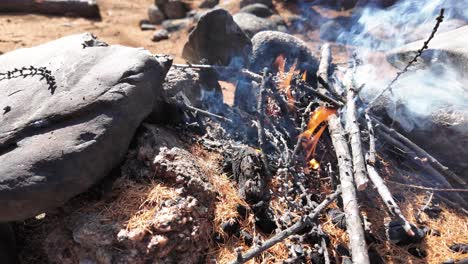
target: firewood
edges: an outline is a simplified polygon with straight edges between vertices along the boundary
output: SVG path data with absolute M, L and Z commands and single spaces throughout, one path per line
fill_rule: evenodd
M 346 130 L 349 136 L 350 142 L 353 165 L 355 183 L 356 183 L 357 190 L 362 191 L 367 188 L 368 182 L 366 167 L 363 153 L 362 149 L 361 136 L 357 115 L 356 103 L 357 93 L 356 88 L 354 84 L 354 78 L 353 73 L 350 77 L 346 86 L 347 93 L 346 126 Z
M 244 263 L 258 256 L 263 252 L 267 250 L 276 244 L 295 234 L 299 232 L 308 225 L 312 223 L 324 209 L 336 199 L 341 192 L 340 187 L 334 193 L 329 196 L 323 201 L 309 214 L 302 217 L 294 224 L 288 228 L 278 233 L 266 241 L 257 246 L 254 246 L 244 254 L 237 254 L 237 258 L 229 263 L 233 264 L 239 264 Z
M 329 117 L 329 130 L 338 160 L 339 173 L 340 177 L 343 203 L 346 220 L 347 231 L 349 238 L 349 244 L 352 254 L 352 262 L 358 264 L 366 264 L 370 263 L 369 260 L 362 222 L 360 216 L 359 207 L 353 177 L 353 169 L 351 156 L 347 142 L 344 136 L 345 133 L 338 116 L 335 114 Z

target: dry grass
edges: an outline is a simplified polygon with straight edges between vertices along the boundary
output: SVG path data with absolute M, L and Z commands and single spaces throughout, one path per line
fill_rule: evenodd
M 427 251 L 427 257 L 423 259 L 418 259 L 409 253 L 408 249 L 416 245 L 403 246 L 398 246 L 386 240 L 384 225 L 391 219 L 384 204 L 378 196 L 371 202 L 375 203 L 375 207 L 371 206 L 368 201 L 362 205 L 363 212 L 372 224 L 371 228 L 375 237 L 383 243 L 379 244 L 372 244 L 383 258 L 386 263 L 412 263 L 416 264 L 423 263 L 441 263 L 446 260 L 450 259 L 459 260 L 468 257 L 468 254 L 463 254 L 451 251 L 448 247 L 454 243 L 468 243 L 468 222 L 466 218 L 455 211 L 441 204 L 442 213 L 438 219 L 431 219 L 423 213 L 421 216 L 425 226 L 440 232 L 441 236 L 427 235 L 421 244 L 417 245 Z M 405 198 L 405 202 L 399 203 L 403 213 L 412 224 L 416 223 L 415 214 L 424 204 L 426 193 L 398 186 L 389 186 L 393 194 L 399 194 Z M 333 245 L 343 244 L 347 246 L 348 238 L 346 232 L 333 225 L 327 215 L 322 219 L 324 231 L 329 234 Z

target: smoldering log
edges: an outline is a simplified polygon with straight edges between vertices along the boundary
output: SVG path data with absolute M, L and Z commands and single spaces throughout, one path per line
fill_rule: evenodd
M 0 2 L 0 12 L 38 13 L 44 14 L 59 15 L 72 15 L 90 18 L 100 18 L 99 8 L 96 1 L 82 0 L 44 0 L 40 1 L 34 0 L 4 0 Z
M 351 151 L 353 163 L 354 177 L 357 189 L 361 192 L 367 188 L 368 182 L 366 167 L 363 153 L 362 148 L 361 135 L 359 125 L 357 118 L 356 100 L 357 96 L 356 88 L 354 84 L 354 76 L 350 76 L 350 77 L 346 86 L 347 93 L 346 126 L 346 130 L 348 133 L 350 140 Z
M 346 218 L 347 231 L 349 238 L 349 244 L 352 254 L 352 262 L 358 264 L 370 264 L 364 233 L 363 226 L 360 215 L 359 207 L 353 177 L 353 171 L 351 155 L 348 146 L 347 142 L 344 136 L 345 133 L 338 116 L 334 114 L 330 116 L 328 120 L 329 124 L 329 129 L 333 145 L 334 145 L 336 154 L 338 161 L 339 172 L 341 184 L 342 195 L 344 211 Z
M 313 220 L 317 218 L 320 213 L 339 196 L 341 192 L 341 188 L 338 188 L 337 190 L 323 201 L 309 214 L 300 218 L 301 219 L 288 228 L 278 233 L 263 243 L 257 246 L 253 247 L 244 254 L 238 254 L 236 260 L 231 261 L 230 264 L 239 264 L 244 263 L 258 256 L 263 252 L 267 250 L 276 244 L 284 240 L 290 236 L 299 232 L 308 225 L 310 225 Z

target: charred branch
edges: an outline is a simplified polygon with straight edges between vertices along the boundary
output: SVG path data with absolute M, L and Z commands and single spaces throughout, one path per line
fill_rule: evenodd
M 176 101 L 176 105 L 183 110 L 190 111 L 194 112 L 196 114 L 200 114 L 208 117 L 213 118 L 226 122 L 233 123 L 233 120 L 210 112 L 196 107 L 190 105 L 186 103 L 182 100 L 174 100 Z
M 271 177 L 271 173 L 269 167 L 267 158 L 265 152 L 266 148 L 265 147 L 265 133 L 264 129 L 265 113 L 265 105 L 266 97 L 265 99 L 266 90 L 266 86 L 270 79 L 270 76 L 267 75 L 267 71 L 265 69 L 263 76 L 261 84 L 257 102 L 257 122 L 258 140 L 259 146 L 261 150 L 261 158 L 267 177 Z
M 353 263 L 366 264 L 370 264 L 364 233 L 363 226 L 360 215 L 359 207 L 353 177 L 352 159 L 347 142 L 344 136 L 345 134 L 344 130 L 341 124 L 340 119 L 336 114 L 329 117 L 329 130 L 335 150 L 338 161 L 339 172 L 341 185 L 343 204 L 346 220 L 347 231 L 349 238 L 349 244 L 352 254 L 352 259 Z
M 239 264 L 244 263 L 258 256 L 263 252 L 267 250 L 276 244 L 281 242 L 291 236 L 299 232 L 304 228 L 312 223 L 313 220 L 317 218 L 321 211 L 322 211 L 337 198 L 341 191 L 339 189 L 329 196 L 321 203 L 309 214 L 300 218 L 297 222 L 288 228 L 278 233 L 260 245 L 254 246 L 244 254 L 239 257 L 238 254 L 236 260 L 229 262 L 232 264 Z

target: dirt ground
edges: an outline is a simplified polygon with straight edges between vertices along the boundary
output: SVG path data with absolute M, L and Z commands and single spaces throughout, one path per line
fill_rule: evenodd
M 173 33 L 169 40 L 158 42 L 151 42 L 153 31 L 142 31 L 139 27 L 139 20 L 147 18 L 147 8 L 152 4 L 153 0 L 98 0 L 102 18 L 101 22 L 82 18 L 70 17 L 51 16 L 31 14 L 0 14 L 0 54 L 20 48 L 30 47 L 56 39 L 68 35 L 86 32 L 91 32 L 109 44 L 118 44 L 135 47 L 143 47 L 149 50 L 153 53 L 159 53 L 170 54 L 176 58 L 180 55 L 188 33 L 186 29 Z

